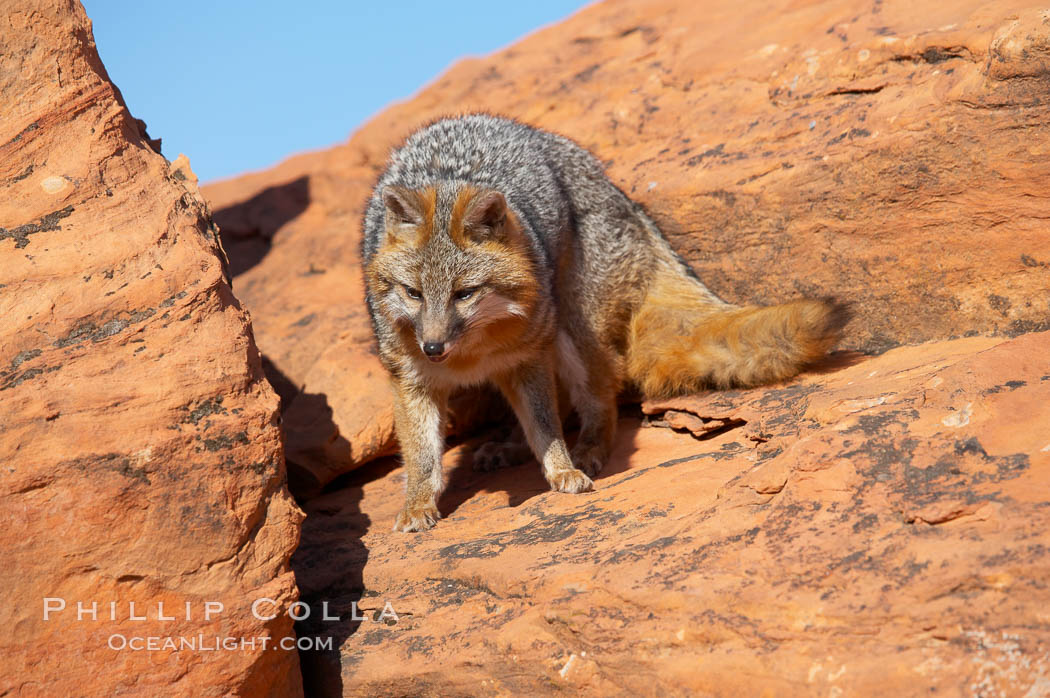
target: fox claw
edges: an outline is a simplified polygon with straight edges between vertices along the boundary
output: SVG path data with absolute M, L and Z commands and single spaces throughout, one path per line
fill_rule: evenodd
M 523 461 L 523 447 L 519 444 L 511 442 L 488 442 L 477 448 L 472 454 L 473 470 L 486 472 L 520 465 Z
M 574 468 L 556 472 L 547 478 L 552 490 L 555 491 L 573 494 L 593 490 L 593 483 L 587 475 L 578 469 Z
M 604 463 L 603 449 L 597 446 L 591 446 L 587 447 L 578 447 L 573 449 L 572 456 L 572 461 L 575 466 L 589 476 L 593 478 L 602 470 Z
M 428 505 L 423 507 L 406 507 L 400 511 L 396 518 L 393 530 L 400 532 L 415 532 L 428 530 L 434 526 L 441 516 L 435 505 Z

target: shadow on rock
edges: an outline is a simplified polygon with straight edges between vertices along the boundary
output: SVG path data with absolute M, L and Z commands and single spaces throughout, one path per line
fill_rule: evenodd
M 512 466 L 491 471 L 474 470 L 474 452 L 488 442 L 502 442 L 522 438 L 514 416 L 506 414 L 498 426 L 450 448 L 443 459 L 448 484 L 439 501 L 439 509 L 445 518 L 454 516 L 463 504 L 471 500 L 481 491 L 504 491 L 507 496 L 507 507 L 518 507 L 535 497 L 551 490 L 544 477 L 542 467 L 528 450 L 527 446 L 523 446 L 524 457 Z M 599 488 L 602 479 L 626 471 L 629 466 L 629 455 L 634 452 L 633 438 L 640 416 L 638 403 L 620 405 L 620 422 L 613 451 L 603 468 L 593 479 Z M 564 429 L 570 451 L 578 435 L 579 424 L 575 414 L 570 414 L 565 420 Z
M 299 389 L 290 378 L 288 378 L 264 353 L 262 356 L 262 368 L 267 379 L 281 400 L 280 410 L 283 415 L 291 400 L 299 393 Z
M 293 407 L 282 411 L 284 421 L 286 453 L 289 463 L 289 486 L 297 500 L 303 501 L 315 497 L 332 481 L 352 468 L 352 449 L 350 441 L 343 435 L 334 420 L 334 413 L 326 394 L 304 392 L 297 395 Z
M 343 685 L 341 647 L 360 625 L 363 608 L 362 599 L 367 597 L 362 572 L 370 554 L 362 539 L 372 524 L 370 518 L 361 511 L 362 483 L 383 475 L 384 462 L 380 462 L 339 479 L 324 490 L 310 469 L 295 461 L 295 451 L 286 450 L 289 490 L 307 515 L 302 525 L 299 545 L 291 559 L 301 601 L 309 611 L 308 616 L 296 622 L 296 633 L 299 640 L 299 656 L 305 696 L 343 696 Z M 280 397 L 283 413 L 292 398 L 301 395 L 293 382 L 264 355 L 263 364 L 265 375 Z M 345 442 L 331 418 L 332 413 L 326 394 L 309 394 L 317 434 L 336 434 L 336 439 Z M 326 442 L 317 444 L 318 448 L 339 446 Z M 395 465 L 389 461 L 385 466 L 387 471 Z
M 850 350 L 833 351 L 819 361 L 813 363 L 806 367 L 806 373 L 819 374 L 827 374 L 836 372 L 850 367 L 869 359 L 869 355 L 860 351 Z
M 327 395 L 322 393 L 305 393 L 264 354 L 262 363 L 265 376 L 281 400 L 280 408 L 285 441 L 289 489 L 300 505 L 319 494 L 327 483 L 335 477 L 320 472 L 318 464 L 330 464 L 331 470 L 336 473 L 346 471 L 345 463 L 350 457 L 350 445 L 333 420 L 333 412 Z M 295 398 L 298 409 L 289 412 L 289 406 Z
M 273 236 L 285 225 L 299 216 L 308 206 L 310 199 L 308 178 L 304 176 L 283 184 L 269 187 L 247 200 L 215 211 L 212 217 L 220 229 L 220 235 L 230 263 L 230 273 L 236 277 L 258 264 L 271 249 Z
M 369 595 L 364 586 L 362 573 L 370 552 L 361 540 L 371 525 L 371 519 L 359 509 L 363 491 L 360 484 L 347 483 L 342 486 L 336 496 L 314 499 L 302 506 L 308 515 L 302 525 L 301 542 L 291 560 L 300 594 L 300 599 L 310 611 L 309 617 L 296 622 L 296 632 L 300 642 L 299 656 L 305 696 L 338 697 L 343 695 L 343 662 L 341 650 L 346 641 L 360 627 L 367 603 L 363 602 Z

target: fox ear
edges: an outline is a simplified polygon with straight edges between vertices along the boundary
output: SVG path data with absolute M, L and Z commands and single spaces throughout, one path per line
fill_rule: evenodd
M 504 239 L 511 235 L 516 229 L 505 198 L 502 193 L 494 190 L 483 190 L 472 195 L 464 211 L 462 222 L 462 226 L 465 233 L 476 240 L 487 239 Z
M 403 187 L 390 185 L 383 189 L 382 194 L 385 210 L 385 226 L 388 233 L 397 238 L 412 237 L 416 236 L 410 229 L 422 226 L 425 220 L 425 209 L 423 200 L 418 192 Z
M 503 225 L 507 216 L 507 204 L 503 195 L 497 191 L 490 190 L 481 192 L 473 196 L 465 212 L 463 221 L 466 228 L 485 228 L 495 231 Z

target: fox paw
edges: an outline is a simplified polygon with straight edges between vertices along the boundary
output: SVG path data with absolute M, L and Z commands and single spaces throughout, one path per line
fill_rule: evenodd
M 554 473 L 547 478 L 552 490 L 567 493 L 578 493 L 593 490 L 593 483 L 587 475 L 578 469 L 571 469 L 558 471 Z
M 589 476 L 592 477 L 596 476 L 603 468 L 605 459 L 604 449 L 599 446 L 591 446 L 577 445 L 573 450 L 571 456 L 573 464 Z
M 420 507 L 406 507 L 401 510 L 396 518 L 393 530 L 400 532 L 407 532 L 424 531 L 432 528 L 441 517 L 437 508 L 433 504 Z
M 488 442 L 475 449 L 472 455 L 473 469 L 477 471 L 489 471 L 521 465 L 528 456 L 527 447 L 522 444 L 511 442 Z

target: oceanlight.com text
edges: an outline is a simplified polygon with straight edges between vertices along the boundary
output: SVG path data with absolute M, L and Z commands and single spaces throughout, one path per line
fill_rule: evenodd
M 153 651 L 176 652 L 241 651 L 254 652 L 258 650 L 278 650 L 290 651 L 294 650 L 313 651 L 331 650 L 333 646 L 333 637 L 288 637 L 276 638 L 265 636 L 243 638 L 200 635 L 192 636 L 129 636 L 121 634 L 114 634 L 109 636 L 107 643 L 109 649 L 116 651 L 155 652 Z

